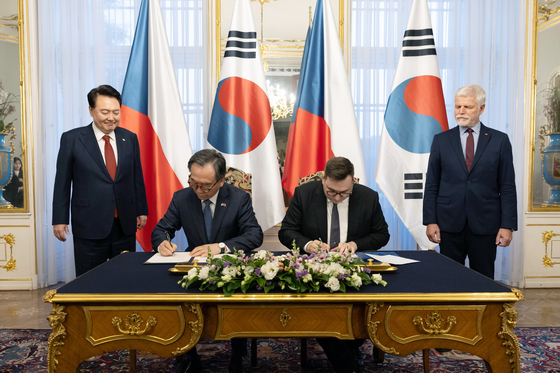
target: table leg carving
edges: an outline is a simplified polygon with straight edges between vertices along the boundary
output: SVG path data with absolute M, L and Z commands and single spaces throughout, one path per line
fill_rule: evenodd
M 384 306 L 383 302 L 376 302 L 372 303 L 367 303 L 367 313 L 366 324 L 368 329 L 368 333 L 372 342 L 380 349 L 386 353 L 393 355 L 401 355 L 393 348 L 389 348 L 381 344 L 377 334 L 378 327 L 380 323 L 379 321 L 373 321 L 371 320 L 374 314 L 380 310 Z
M 504 303 L 503 307 L 504 311 L 499 314 L 502 319 L 501 331 L 498 333 L 498 337 L 504 340 L 502 344 L 506 349 L 505 354 L 510 357 L 509 362 L 512 373 L 520 373 L 520 350 L 519 343 L 515 334 L 514 333 L 514 329 L 517 323 L 517 318 L 518 314 L 514 307 L 514 303 Z
M 186 352 L 195 346 L 201 336 L 204 324 L 204 320 L 202 310 L 200 304 L 189 303 L 185 305 L 188 310 L 196 316 L 196 320 L 188 322 L 191 328 L 191 337 L 189 343 L 185 346 L 181 348 L 177 348 L 173 353 L 173 355 L 180 355 Z
M 64 341 L 66 337 L 66 327 L 63 325 L 66 319 L 67 314 L 65 311 L 65 307 L 61 305 L 53 303 L 53 310 L 47 318 L 52 331 L 48 341 L 48 355 L 47 357 L 48 371 L 53 372 L 57 370 L 58 361 L 57 356 L 61 354 L 61 353 L 57 347 L 62 346 L 66 343 Z

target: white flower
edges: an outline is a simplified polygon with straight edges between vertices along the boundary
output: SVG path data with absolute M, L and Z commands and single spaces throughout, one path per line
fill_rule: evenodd
M 274 261 L 270 261 L 272 262 L 268 262 L 261 267 L 261 272 L 267 281 L 268 280 L 273 280 L 276 275 L 279 269 L 279 267 L 278 262 Z
M 309 281 L 312 281 L 312 275 L 309 273 L 303 277 L 303 282 L 305 283 Z
M 328 282 L 325 285 L 325 287 L 329 288 L 333 291 L 338 291 L 340 288 L 340 284 L 338 279 L 334 277 L 330 277 Z
M 235 277 L 241 274 L 239 267 L 231 265 L 225 268 L 224 268 L 222 273 L 225 275 L 230 275 L 228 276 Z
M 221 275 L 221 279 L 225 282 L 227 282 L 231 281 L 232 277 L 231 275 L 227 274 L 222 276 Z
M 266 259 L 268 255 L 268 251 L 266 250 L 261 250 L 254 254 L 255 259 Z
M 194 268 L 190 269 L 187 274 L 187 277 L 189 281 L 196 277 L 198 274 L 198 270 L 195 266 Z
M 374 283 L 379 284 L 383 286 L 386 286 L 387 282 L 383 280 L 381 274 L 372 274 L 371 277 Z
M 244 268 L 244 272 L 245 276 L 250 276 L 253 272 L 254 274 L 254 267 L 250 266 L 245 266 Z
M 356 287 L 360 287 L 362 284 L 362 280 L 360 276 L 356 273 L 353 273 L 353 274 L 350 279 L 351 283 L 352 286 Z
M 198 276 L 200 280 L 205 280 L 208 278 L 210 269 L 208 266 L 205 266 L 200 269 Z

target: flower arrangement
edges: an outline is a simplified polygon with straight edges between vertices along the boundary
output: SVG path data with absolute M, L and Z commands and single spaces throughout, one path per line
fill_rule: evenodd
M 547 124 L 541 126 L 540 132 L 546 135 L 552 133 L 560 133 L 560 87 L 553 87 L 547 88 L 538 93 L 543 96 L 544 100 L 543 107 L 542 105 L 543 113 L 547 120 Z
M 195 283 L 200 282 L 200 290 L 209 290 L 214 291 L 221 288 L 225 296 L 231 296 L 237 289 L 244 293 L 252 289 L 262 290 L 266 293 L 275 288 L 288 289 L 299 293 L 312 292 L 318 292 L 322 287 L 327 288 L 332 292 L 337 291 L 345 292 L 347 287 L 358 289 L 363 285 L 374 283 L 385 286 L 387 283 L 382 278 L 380 274 L 371 274 L 370 269 L 360 266 L 365 264 L 360 258 L 352 258 L 351 253 L 330 253 L 326 251 L 321 251 L 317 253 L 301 255 L 294 242 L 291 252 L 278 256 L 266 250 L 261 250 L 249 256 L 245 255 L 243 251 L 236 251 L 231 255 L 227 254 L 218 258 L 214 257 L 209 253 L 206 265 L 199 267 L 194 267 L 177 283 L 185 289 Z
M 8 131 L 13 128 L 13 121 L 9 123 L 5 122 L 7 116 L 15 112 L 16 108 L 13 104 L 19 102 L 15 94 L 6 92 L 3 87 L 1 80 L 0 82 L 0 132 Z

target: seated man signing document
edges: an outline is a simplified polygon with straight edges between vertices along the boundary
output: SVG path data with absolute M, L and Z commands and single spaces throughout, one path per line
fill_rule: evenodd
M 206 149 L 193 154 L 188 163 L 190 174 L 188 183 L 190 187 L 175 192 L 166 213 L 153 230 L 151 239 L 153 249 L 165 256 L 171 255 L 178 247 L 167 239 L 175 237 L 175 232 L 183 228 L 187 238 L 189 246 L 187 250 L 191 256 L 207 256 L 209 247 L 213 255 L 229 252 L 233 252 L 233 248 L 247 252 L 261 246 L 263 241 L 263 232 L 257 221 L 253 209 L 250 194 L 226 183 L 225 184 L 226 163 L 222 154 L 214 150 Z
M 194 154 L 188 162 L 190 187 L 175 192 L 167 211 L 152 232 L 152 247 L 164 256 L 172 255 L 178 246 L 169 241 L 182 226 L 187 238 L 191 256 L 207 256 L 209 248 L 213 255 L 229 252 L 233 252 L 233 248 L 248 252 L 261 246 L 263 241 L 263 232 L 256 219 L 250 196 L 247 192 L 225 183 L 226 163 L 222 154 L 214 150 L 206 149 Z M 229 372 L 243 372 L 242 357 L 247 355 L 246 338 L 234 338 L 232 342 L 232 353 Z M 203 368 L 195 347 L 180 357 L 177 373 L 191 373 L 198 372 Z
M 377 250 L 386 245 L 390 237 L 387 224 L 380 206 L 377 192 L 365 186 L 353 183 L 354 165 L 345 157 L 333 157 L 326 163 L 323 181 L 308 182 L 296 188 L 294 194 L 278 235 L 280 242 L 290 249 L 294 240 L 297 247 L 309 253 L 325 250 L 354 253 L 358 250 Z M 316 338 L 337 372 L 358 372 L 364 367 L 358 347 L 362 344 L 364 340 L 345 341 L 334 338 Z

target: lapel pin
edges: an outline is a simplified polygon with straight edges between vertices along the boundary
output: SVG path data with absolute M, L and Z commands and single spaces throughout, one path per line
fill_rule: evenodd
M 124 137 L 122 140 L 123 141 L 125 141 Z
M 226 204 L 225 203 L 221 203 L 221 207 L 226 207 Z

